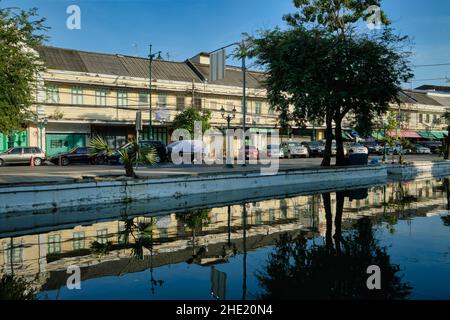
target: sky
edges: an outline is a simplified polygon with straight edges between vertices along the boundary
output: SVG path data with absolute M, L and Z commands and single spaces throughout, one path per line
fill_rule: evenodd
M 59 47 L 106 53 L 117 53 L 142 56 L 148 56 L 148 46 L 152 43 L 154 50 L 163 51 L 163 58 L 178 61 L 182 61 L 204 51 L 208 52 L 239 40 L 242 32 L 254 33 L 259 30 L 286 25 L 282 20 L 282 15 L 296 11 L 291 0 L 0 0 L 0 6 L 26 8 L 37 7 L 41 16 L 47 19 L 46 24 L 51 28 L 49 32 L 50 40 L 48 44 Z M 415 79 L 407 87 L 417 87 L 423 84 L 450 85 L 450 60 L 450 0 L 383 0 L 382 8 L 393 23 L 392 25 L 400 34 L 409 36 L 414 44 L 412 61 L 412 65 L 449 64 L 445 66 L 421 67 L 414 67 Z M 66 12 L 67 7 L 74 4 L 81 8 L 81 30 L 70 30 L 65 26 L 69 16 Z

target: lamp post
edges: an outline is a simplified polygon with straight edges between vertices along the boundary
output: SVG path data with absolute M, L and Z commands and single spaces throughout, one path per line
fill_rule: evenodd
M 43 119 L 38 120 L 37 124 L 40 131 L 39 134 L 40 148 L 42 151 L 43 147 L 43 129 L 47 126 L 48 122 L 47 118 L 43 118 Z
M 384 142 L 383 160 L 384 163 L 386 160 L 387 152 L 386 143 L 387 145 L 386 132 L 387 124 L 386 120 L 384 121 L 383 122 L 383 136 L 385 141 Z
M 161 56 L 161 51 L 155 52 L 157 53 L 152 53 L 152 45 L 149 45 L 149 139 L 153 139 L 152 124 L 152 63 L 155 58 L 158 60 L 162 59 Z
M 226 120 L 227 122 L 227 161 L 226 168 L 233 168 L 233 164 L 232 163 L 228 163 L 228 158 L 229 160 L 231 156 L 230 153 L 231 147 L 231 143 L 229 137 L 228 132 L 230 128 L 230 124 L 231 120 L 235 118 L 236 114 L 236 110 L 235 106 L 233 106 L 233 110 L 227 114 L 225 114 L 226 112 L 223 106 L 221 108 L 221 112 L 222 118 Z

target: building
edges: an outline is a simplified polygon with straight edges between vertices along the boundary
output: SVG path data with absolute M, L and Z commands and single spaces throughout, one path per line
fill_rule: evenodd
M 49 156 L 67 151 L 76 146 L 87 146 L 90 137 L 97 135 L 105 136 L 111 147 L 118 147 L 136 136 L 135 127 L 136 112 L 141 110 L 144 123 L 142 138 L 147 139 L 151 137 L 170 144 L 171 123 L 176 115 L 188 106 L 212 110 L 212 126 L 221 129 L 226 129 L 226 122 L 223 118 L 220 111 L 222 107 L 229 111 L 236 109 L 236 116 L 231 123 L 232 128 L 241 128 L 243 123 L 242 100 L 242 72 L 240 68 L 227 66 L 224 80 L 208 81 L 210 62 L 208 53 L 201 53 L 183 62 L 152 60 L 152 90 L 150 101 L 149 88 L 149 59 L 117 54 L 106 54 L 43 46 L 36 48 L 48 69 L 38 77 L 36 97 L 36 112 L 40 119 L 37 124 L 31 125 L 22 132 L 16 132 L 8 137 L 0 134 L 0 151 L 13 146 L 38 146 L 45 150 Z M 401 134 L 406 137 L 421 138 L 436 138 L 445 128 L 445 124 L 440 120 L 442 115 L 450 104 L 450 99 L 437 95 L 433 90 L 406 90 L 400 94 L 401 106 L 392 105 L 392 112 L 399 112 L 401 121 Z M 278 127 L 278 118 L 274 109 L 267 101 L 266 91 L 261 84 L 265 73 L 254 71 L 247 71 L 247 111 L 246 126 L 255 132 L 261 132 Z M 305 128 L 291 127 L 281 139 L 310 140 L 320 140 L 324 138 L 324 126 L 309 125 Z M 346 138 L 351 139 L 352 122 L 347 120 L 344 124 Z M 152 119 L 151 131 L 149 124 L 151 101 Z

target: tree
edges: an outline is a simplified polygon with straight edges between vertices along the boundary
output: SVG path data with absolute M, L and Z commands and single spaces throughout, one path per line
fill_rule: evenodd
M 23 10 L 12 8 L 0 8 L 0 132 L 7 134 L 14 130 L 20 130 L 27 122 L 34 121 L 34 114 L 30 108 L 35 101 L 36 75 L 40 72 L 44 70 L 44 66 L 39 57 L 38 53 L 31 49 L 41 44 L 47 39 L 43 33 L 48 29 L 44 24 L 45 19 L 38 17 L 37 9 Z
M 444 159 L 446 160 L 450 159 L 450 111 L 446 111 L 442 117 L 447 125 L 447 136 L 445 140 L 444 139 L 445 144 L 443 147 L 444 155 Z
M 368 34 L 357 32 L 354 26 L 358 20 L 366 16 L 365 8 L 381 1 L 309 0 L 297 0 L 293 2 L 299 8 L 298 12 L 284 17 L 289 26 L 286 30 L 276 29 L 263 31 L 258 36 L 248 39 L 252 44 L 251 56 L 255 57 L 258 63 L 267 69 L 268 76 L 264 83 L 267 90 L 270 103 L 276 107 L 281 117 L 280 123 L 288 123 L 292 119 L 298 126 L 304 126 L 308 123 L 325 123 L 326 148 L 322 165 L 329 166 L 331 161 L 331 151 L 333 136 L 333 126 L 337 150 L 336 165 L 345 165 L 342 131 L 342 121 L 349 114 L 353 115 L 355 125 L 362 130 L 362 134 L 369 133 L 376 119 L 386 112 L 391 102 L 400 103 L 398 96 L 402 84 L 412 77 L 408 59 L 409 53 L 403 50 L 408 38 L 395 35 L 391 29 L 386 27 L 379 32 Z M 384 24 L 388 24 L 387 18 L 382 14 Z
M 211 119 L 211 110 L 202 110 L 201 112 L 197 109 L 193 107 L 188 107 L 182 112 L 176 115 L 172 124 L 173 129 L 185 129 L 189 131 L 192 136 L 194 132 L 194 123 L 197 121 L 202 122 L 202 132 L 203 132 L 210 128 L 209 122 Z
M 336 224 L 335 244 L 334 248 L 331 237 L 332 216 L 327 214 L 326 218 L 327 234 L 324 245 L 310 245 L 302 234 L 294 238 L 285 234 L 281 235 L 274 250 L 269 256 L 267 264 L 257 274 L 257 278 L 263 290 L 260 298 L 267 299 L 371 299 L 406 299 L 410 294 L 412 288 L 409 283 L 403 282 L 401 276 L 397 273 L 401 270 L 398 265 L 392 263 L 386 247 L 381 247 L 376 239 L 371 220 L 367 217 L 359 219 L 351 230 L 341 234 L 342 214 L 342 209 L 344 196 L 342 192 L 337 194 L 335 226 Z M 367 266 L 376 265 L 382 270 L 381 285 L 381 290 L 369 290 L 366 283 L 368 277 Z M 325 210 L 331 212 L 330 202 L 324 201 Z M 330 195 L 326 193 L 324 200 L 328 199 Z

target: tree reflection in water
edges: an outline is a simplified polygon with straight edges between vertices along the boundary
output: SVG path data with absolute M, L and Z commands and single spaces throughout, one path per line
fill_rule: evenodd
M 323 199 L 326 221 L 326 228 L 325 245 L 309 245 L 305 236 L 292 237 L 285 234 L 280 237 L 273 252 L 269 255 L 269 259 L 264 269 L 257 272 L 256 276 L 263 291 L 259 298 L 266 299 L 403 299 L 408 298 L 412 288 L 408 283 L 404 283 L 398 273 L 400 269 L 398 265 L 392 264 L 386 248 L 379 245 L 374 233 L 372 221 L 366 217 L 358 220 L 355 224 L 353 229 L 343 233 L 341 229 L 344 198 L 345 194 L 341 192 L 336 192 L 336 211 L 334 244 L 331 236 L 332 232 L 332 215 L 330 194 L 324 194 Z M 366 284 L 368 277 L 367 268 L 372 265 L 378 265 L 381 270 L 381 290 L 369 290 Z
M 36 297 L 37 290 L 34 284 L 20 277 L 17 277 L 11 274 L 4 274 L 0 279 L 0 300 L 34 300 Z

